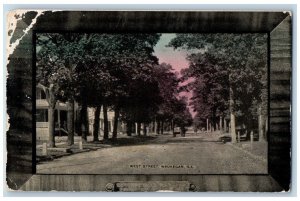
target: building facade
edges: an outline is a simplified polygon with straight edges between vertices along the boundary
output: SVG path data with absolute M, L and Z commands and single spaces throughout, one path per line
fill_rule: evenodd
M 48 140 L 49 136 L 49 132 L 48 109 L 49 105 L 46 99 L 46 95 L 44 91 L 40 87 L 36 87 L 36 110 L 35 114 L 36 120 L 36 140 Z M 63 136 L 67 135 L 67 104 L 63 102 L 58 101 L 55 108 L 55 136 Z M 90 108 L 89 106 L 88 110 L 89 128 L 89 134 L 92 135 L 93 133 L 93 127 L 95 115 L 95 108 Z M 78 122 L 80 116 L 79 105 L 75 101 L 74 108 L 75 136 L 78 135 L 78 126 L 76 126 L 76 122 Z M 113 128 L 114 116 L 114 111 L 109 110 L 107 115 L 108 117 L 108 124 L 109 132 L 111 135 Z M 104 135 L 103 134 L 104 123 L 103 112 L 103 108 L 101 108 L 100 117 L 100 136 Z M 120 121 L 118 128 L 118 132 L 122 132 L 124 126 Z

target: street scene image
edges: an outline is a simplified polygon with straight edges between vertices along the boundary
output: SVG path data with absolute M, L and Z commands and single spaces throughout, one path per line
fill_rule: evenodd
M 268 174 L 268 57 L 267 34 L 259 33 L 244 33 L 238 34 L 220 33 L 82 33 L 62 32 L 64 33 L 35 33 L 36 69 L 36 107 L 35 111 L 36 133 L 36 173 L 41 174 Z

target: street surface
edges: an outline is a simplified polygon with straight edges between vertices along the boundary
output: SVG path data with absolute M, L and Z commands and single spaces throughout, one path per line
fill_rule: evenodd
M 179 135 L 175 138 L 169 135 L 160 135 L 156 138 L 143 144 L 133 145 L 115 146 L 106 148 L 102 148 L 95 151 L 85 152 L 63 157 L 52 161 L 42 163 L 37 165 L 37 173 L 50 174 L 267 174 L 267 164 L 250 156 L 246 153 L 233 148 L 229 143 L 225 144 L 216 141 L 219 136 L 212 136 L 209 134 L 200 134 L 196 135 L 188 134 L 184 137 L 180 137 Z

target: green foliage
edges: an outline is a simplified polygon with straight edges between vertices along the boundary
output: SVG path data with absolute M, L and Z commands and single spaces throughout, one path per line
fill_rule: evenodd
M 174 120 L 175 125 L 183 127 L 192 125 L 192 116 L 189 111 L 188 107 L 187 98 L 185 97 L 180 97 L 180 93 L 183 89 L 178 85 L 184 80 L 178 77 L 178 73 L 174 72 L 172 67 L 170 64 L 162 63 L 162 64 L 155 66 L 155 75 L 154 75 L 157 80 L 159 89 L 159 94 L 162 100 L 159 106 L 159 109 L 156 115 L 156 119 L 160 120 L 169 121 Z
M 255 111 L 254 106 L 257 110 L 257 104 L 266 105 L 267 99 L 266 81 L 267 51 L 267 34 L 255 34 L 251 33 L 247 34 L 223 34 L 179 34 L 168 44 L 176 49 L 185 49 L 191 52 L 187 57 L 190 63 L 189 68 L 182 72 L 186 80 L 192 76 L 195 80 L 189 84 L 188 89 L 193 90 L 193 95 L 191 104 L 197 113 L 196 116 L 199 122 L 203 124 L 206 118 L 214 118 L 219 115 L 228 116 L 229 86 L 233 91 L 235 104 L 232 110 L 236 111 L 237 116 L 249 116 L 254 115 Z
M 158 64 L 158 60 L 153 54 L 153 48 L 160 38 L 160 34 L 102 34 L 94 33 L 90 34 L 82 33 L 42 33 L 37 35 L 37 82 L 46 87 L 53 85 L 55 90 L 55 98 L 64 101 L 70 99 L 74 99 L 80 103 L 85 102 L 88 106 L 93 107 L 99 106 L 104 102 L 110 107 L 114 109 L 118 108 L 122 115 L 121 119 L 129 119 L 133 121 L 148 121 L 158 109 L 158 105 L 160 100 L 157 80 L 154 76 L 154 66 Z
M 178 86 L 179 82 L 179 80 L 176 74 L 177 73 L 172 72 L 172 66 L 169 64 L 163 63 L 154 67 L 154 76 L 158 83 L 159 91 L 159 97 L 160 95 L 162 101 L 160 105 L 159 106 L 159 110 L 156 116 L 157 116 L 158 119 L 172 119 L 176 110 L 177 97 L 179 96 Z
M 228 77 L 228 73 L 227 69 L 219 59 L 207 53 L 200 53 L 196 54 L 192 54 L 187 57 L 190 62 L 190 67 L 184 72 L 184 76 L 193 77 L 195 78 L 194 82 L 191 82 L 189 88 L 193 91 L 193 95 L 191 103 L 195 111 L 200 112 L 204 118 L 211 118 L 213 113 L 218 113 L 218 115 L 223 115 L 224 111 L 228 108 L 228 84 L 229 86 Z
M 55 87 L 55 95 L 57 99 L 65 100 L 68 99 L 73 99 L 78 91 L 78 75 L 76 69 L 80 61 L 85 60 L 86 56 L 83 51 L 87 43 L 87 39 L 79 34 L 72 34 L 68 33 L 64 34 L 52 33 L 37 33 L 36 47 L 37 51 L 36 57 L 37 73 L 37 82 L 48 88 L 52 83 Z
M 193 122 L 193 118 L 187 106 L 188 105 L 187 101 L 187 97 L 180 97 L 174 104 L 174 121 L 175 125 L 176 125 L 182 128 L 186 127 L 191 126 Z
M 54 83 L 57 87 L 57 98 L 76 98 L 79 102 L 83 92 L 90 105 L 95 105 L 104 98 L 108 99 L 110 102 L 120 97 L 128 95 L 128 90 L 129 86 L 133 80 L 141 79 L 146 80 L 152 79 L 151 74 L 152 66 L 157 63 L 157 58 L 152 55 L 153 51 L 153 47 L 159 39 L 160 34 L 91 34 L 69 33 L 60 34 L 54 33 L 43 33 L 37 35 L 37 81 L 48 87 L 50 83 Z

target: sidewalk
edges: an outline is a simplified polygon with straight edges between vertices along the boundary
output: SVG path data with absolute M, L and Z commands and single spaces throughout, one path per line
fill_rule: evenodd
M 60 151 L 53 149 L 48 149 L 47 151 L 47 155 L 43 155 L 42 146 L 43 145 L 37 145 L 36 148 L 36 162 L 38 163 L 51 160 L 65 156 L 71 155 L 73 154 L 86 152 L 96 150 L 100 148 L 111 147 L 111 145 L 101 144 L 99 143 L 101 142 L 95 142 L 87 141 L 89 142 L 83 144 L 83 149 L 80 149 L 79 146 L 79 141 L 80 137 L 74 139 L 75 141 L 73 145 L 69 146 L 67 145 L 67 141 L 66 139 L 63 143 L 61 140 L 62 139 L 56 139 L 56 148 L 64 148 L 69 150 L 68 152 Z
M 67 152 L 60 151 L 53 149 L 48 149 L 47 151 L 47 155 L 43 155 L 42 148 L 43 146 L 40 141 L 39 143 L 36 147 L 36 162 L 39 163 L 46 161 L 50 161 L 54 159 L 66 156 L 84 152 L 95 151 L 99 149 L 105 148 L 109 148 L 115 146 L 122 146 L 138 144 L 142 144 L 146 142 L 147 141 L 157 138 L 152 135 L 150 136 L 131 136 L 131 137 L 124 135 L 120 135 L 117 140 L 117 141 L 114 142 L 110 139 L 105 142 L 101 140 L 97 142 L 93 142 L 93 136 L 88 136 L 87 138 L 87 142 L 82 144 L 83 149 L 80 149 L 79 144 L 81 140 L 81 136 L 75 136 L 74 140 L 74 144 L 70 146 L 67 145 L 67 136 L 57 137 L 55 138 L 56 144 L 56 148 L 62 148 L 69 149 L 69 151 Z
M 229 145 L 230 145 L 235 149 L 239 151 L 242 151 L 246 153 L 251 157 L 255 159 L 261 160 L 263 162 L 267 163 L 268 155 L 268 143 L 265 141 L 260 142 L 258 141 L 254 141 L 252 145 L 250 141 L 241 141 L 241 142 L 233 144 L 230 142 L 225 143 Z M 230 136 L 230 134 L 228 133 L 221 133 L 218 131 L 216 132 L 208 133 L 205 135 L 209 137 L 208 138 L 215 140 L 218 140 L 220 136 Z
M 253 158 L 261 161 L 267 163 L 268 155 L 268 143 L 263 141 L 264 142 L 254 141 L 251 146 L 251 142 L 249 141 L 242 141 L 244 142 L 234 143 L 236 144 L 229 143 L 232 147 L 240 151 L 242 151 L 246 153 Z

